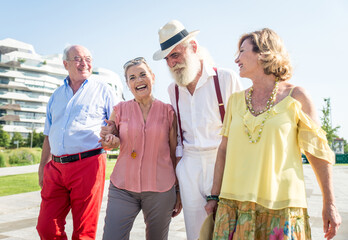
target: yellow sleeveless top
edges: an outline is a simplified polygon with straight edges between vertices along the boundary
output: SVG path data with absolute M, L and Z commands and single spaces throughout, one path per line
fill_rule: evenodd
M 301 153 L 307 152 L 325 161 L 333 163 L 335 156 L 328 145 L 325 132 L 302 111 L 301 103 L 295 99 L 291 97 L 291 93 L 276 105 L 271 108 L 270 115 L 265 122 L 260 140 L 255 144 L 250 143 L 244 126 L 245 124 L 255 140 L 266 112 L 255 117 L 246 109 L 245 92 L 234 93 L 229 99 L 221 134 L 228 137 L 226 160 L 220 198 L 255 202 L 269 209 L 280 209 L 288 207 L 298 207 L 307 208 Z

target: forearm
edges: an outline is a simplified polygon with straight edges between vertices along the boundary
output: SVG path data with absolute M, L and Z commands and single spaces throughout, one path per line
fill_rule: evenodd
M 50 161 L 52 157 L 51 156 L 50 146 L 49 143 L 48 136 L 46 136 L 43 143 L 42 152 L 41 156 L 40 167 L 42 167 L 42 168 Z
M 214 170 L 213 187 L 212 185 L 211 195 L 219 195 L 220 193 L 222 182 L 225 165 L 226 153 L 227 138 L 224 137 L 220 146 L 218 150 L 217 157 Z
M 43 182 L 44 170 L 45 165 L 52 159 L 49 142 L 48 136 L 46 136 L 44 140 L 43 146 L 42 149 L 41 159 L 38 172 L 39 180 L 39 185 L 42 189 L 43 186 Z
M 331 164 L 318 158 L 317 158 L 310 154 L 306 152 L 306 156 L 308 159 L 316 175 L 317 180 L 321 190 L 323 197 L 323 203 L 326 204 L 334 204 L 335 202 L 335 198 L 333 189 L 332 172 L 332 168 Z

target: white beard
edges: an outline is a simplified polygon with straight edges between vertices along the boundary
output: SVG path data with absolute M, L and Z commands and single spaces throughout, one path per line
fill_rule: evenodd
M 185 87 L 190 84 L 194 80 L 201 69 L 201 62 L 197 54 L 195 54 L 190 51 L 191 52 L 187 52 L 187 56 L 185 62 L 180 64 L 176 64 L 174 67 L 169 69 L 172 75 L 175 80 L 176 84 L 180 86 Z

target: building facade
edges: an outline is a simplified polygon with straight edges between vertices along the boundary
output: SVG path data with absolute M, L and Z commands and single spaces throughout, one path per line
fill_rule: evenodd
M 31 131 L 43 132 L 46 113 L 46 106 L 51 95 L 57 87 L 63 84 L 63 81 L 68 74 L 63 65 L 62 54 L 57 54 L 46 56 L 42 56 L 36 53 L 32 45 L 8 38 L 0 41 L 0 124 L 3 125 L 3 130 L 7 132 L 12 136 L 14 132 L 20 132 L 25 139 Z M 124 99 L 123 94 L 123 86 L 119 77 L 117 74 L 109 70 L 101 68 L 94 68 L 91 79 L 96 78 L 104 80 L 114 89 L 116 94 L 120 101 Z

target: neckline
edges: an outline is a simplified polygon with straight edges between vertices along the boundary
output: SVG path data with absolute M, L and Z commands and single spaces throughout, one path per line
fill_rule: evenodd
M 149 120 L 149 119 L 151 115 L 151 113 L 155 103 L 158 101 L 156 100 L 158 99 L 154 98 L 151 106 L 147 114 L 147 116 L 146 120 L 144 119 L 143 114 L 140 107 L 139 103 L 134 99 L 133 98 L 133 102 L 137 109 L 138 114 L 140 114 L 140 119 L 143 121 L 141 121 L 145 126 Z
M 272 110 L 273 109 L 280 104 L 282 104 L 282 102 L 284 102 L 289 98 L 294 100 L 296 101 L 298 101 L 291 96 L 292 95 L 288 95 L 285 97 L 280 101 L 274 105 L 270 108 Z M 245 92 L 247 91 L 243 90 L 243 99 L 244 109 L 247 109 L 246 97 Z M 255 116 L 251 113 L 249 109 L 246 111 L 249 112 L 252 117 L 257 118 L 260 116 L 264 115 L 267 112 L 264 112 L 256 116 Z

